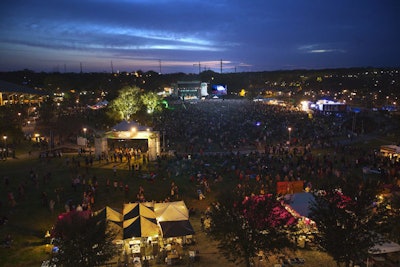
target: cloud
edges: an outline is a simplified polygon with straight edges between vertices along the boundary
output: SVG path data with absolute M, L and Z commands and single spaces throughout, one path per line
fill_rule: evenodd
M 339 48 L 331 48 L 336 45 L 330 44 L 310 44 L 306 45 L 303 45 L 298 47 L 298 50 L 302 51 L 304 53 L 346 53 L 346 50 Z

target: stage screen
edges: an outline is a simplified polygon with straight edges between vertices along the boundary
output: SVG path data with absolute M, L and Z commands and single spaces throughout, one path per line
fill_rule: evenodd
M 227 85 L 215 84 L 213 86 L 212 84 L 212 89 L 211 94 L 216 95 L 227 95 Z

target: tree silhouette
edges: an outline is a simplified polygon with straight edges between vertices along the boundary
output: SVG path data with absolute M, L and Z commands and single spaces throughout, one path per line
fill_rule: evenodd
M 210 215 L 211 220 L 210 233 L 219 243 L 219 249 L 226 258 L 234 262 L 245 262 L 246 266 L 251 266 L 252 259 L 258 255 L 261 250 L 266 256 L 283 248 L 294 248 L 293 244 L 289 238 L 289 233 L 296 224 L 296 220 L 290 214 L 273 195 L 265 195 L 241 197 L 240 194 L 224 193 L 219 197 L 219 201 L 212 206 Z
M 311 204 L 311 208 L 310 218 L 315 221 L 318 229 L 315 240 L 320 247 L 333 257 L 337 264 L 344 263 L 349 267 L 351 262 L 356 262 L 367 257 L 369 249 L 373 247 L 379 240 L 375 231 L 379 218 L 375 212 L 375 191 L 372 187 L 358 186 L 353 187 L 348 184 L 343 192 L 339 189 L 329 189 L 315 196 L 315 200 Z
M 67 267 L 72 266 L 97 266 L 103 264 L 115 256 L 116 248 L 112 242 L 116 234 L 106 228 L 106 221 L 91 216 L 90 211 L 72 211 L 61 215 L 60 215 L 54 229 L 54 233 L 59 249 L 57 256 L 58 262 Z

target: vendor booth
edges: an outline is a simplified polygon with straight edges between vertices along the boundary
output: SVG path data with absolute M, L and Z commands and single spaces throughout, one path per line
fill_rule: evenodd
M 144 262 L 148 262 L 155 261 L 169 265 L 173 265 L 179 263 L 182 259 L 184 245 L 192 244 L 194 231 L 189 219 L 189 212 L 183 201 L 160 203 L 152 202 L 128 203 L 123 205 L 122 214 L 108 207 L 93 213 L 101 220 L 107 220 L 109 226 L 114 228 L 118 233 L 115 242 L 116 245 L 123 250 L 129 262 L 139 259 Z
M 183 237 L 194 234 L 193 228 L 189 220 L 189 212 L 184 202 L 182 201 L 174 201 L 176 202 L 156 203 L 154 211 L 161 228 L 162 234 L 164 238 L 171 237 Z

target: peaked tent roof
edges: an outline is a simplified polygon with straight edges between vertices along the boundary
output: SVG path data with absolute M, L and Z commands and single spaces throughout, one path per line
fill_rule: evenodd
M 177 202 L 155 203 L 154 209 L 157 219 L 161 227 L 163 237 L 174 237 L 181 236 L 190 235 L 195 233 L 193 228 L 189 220 L 189 212 L 184 202 L 182 201 L 175 201 Z
M 106 206 L 106 207 L 94 213 L 95 216 L 101 215 L 102 216 L 109 221 L 118 222 L 116 223 L 121 222 L 123 221 L 123 217 L 122 214 L 115 210 L 110 207 Z
M 160 235 L 161 232 L 164 237 L 173 237 L 190 235 L 195 233 L 189 219 L 189 213 L 184 201 L 176 201 L 178 202 L 158 203 L 149 202 L 141 203 L 134 203 L 124 204 L 122 214 L 108 206 L 92 214 L 102 220 L 107 220 L 109 227 L 117 232 L 119 240 L 134 237 L 146 237 Z M 156 224 L 158 220 L 160 224 Z M 156 211 L 157 211 L 159 216 L 157 216 Z
M 93 216 L 95 216 L 99 218 L 99 220 L 106 220 L 108 229 L 115 233 L 116 235 L 115 239 L 122 239 L 123 235 L 122 230 L 122 223 L 123 219 L 122 214 L 115 210 L 107 206 L 106 207 L 100 210 L 93 213 Z
M 137 237 L 143 237 L 154 236 L 159 234 L 159 226 L 157 225 L 156 218 L 155 214 L 153 210 L 153 203 L 130 203 L 128 204 L 124 204 L 123 211 L 123 234 L 124 238 Z
M 154 211 L 158 221 L 160 222 L 167 221 L 179 221 L 188 220 L 189 218 L 189 212 L 184 202 L 185 201 L 174 201 L 176 202 L 156 203 L 156 204 L 154 208 Z

